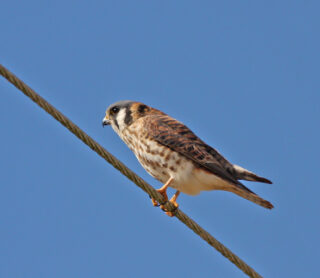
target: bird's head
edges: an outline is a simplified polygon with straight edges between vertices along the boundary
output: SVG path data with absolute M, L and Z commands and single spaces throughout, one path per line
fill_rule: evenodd
M 107 125 L 111 125 L 114 130 L 118 133 L 124 129 L 132 124 L 136 120 L 149 114 L 158 113 L 163 113 L 158 110 L 151 107 L 140 102 L 130 101 L 119 101 L 109 106 L 103 119 L 102 124 L 103 126 Z

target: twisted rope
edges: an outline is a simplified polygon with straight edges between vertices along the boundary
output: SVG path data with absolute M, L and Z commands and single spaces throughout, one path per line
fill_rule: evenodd
M 250 277 L 257 278 L 261 278 L 261 276 L 230 250 L 217 240 L 194 221 L 179 209 L 176 209 L 174 205 L 164 199 L 164 197 L 160 194 L 151 186 L 127 167 L 89 136 L 70 120 L 39 95 L 27 85 L 8 70 L 0 64 L 0 74 L 12 84 L 47 112 L 64 126 L 99 155 L 133 182 L 150 196 L 161 204 L 164 204 L 165 209 L 171 212 L 173 212 L 178 219 L 224 256 Z

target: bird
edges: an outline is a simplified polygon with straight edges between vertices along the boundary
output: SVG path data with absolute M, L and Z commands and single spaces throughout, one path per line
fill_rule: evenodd
M 108 107 L 102 122 L 103 127 L 110 124 L 113 129 L 128 146 L 135 155 L 142 166 L 150 175 L 161 182 L 163 186 L 156 190 L 168 201 L 167 190 L 168 186 L 176 190 L 170 201 L 177 209 L 179 205 L 177 201 L 180 192 L 190 195 L 198 195 L 201 191 L 222 190 L 234 193 L 239 196 L 268 209 L 272 209 L 273 205 L 268 201 L 263 199 L 241 183 L 239 180 L 245 180 L 272 184 L 271 181 L 230 162 L 219 153 L 218 151 L 207 144 L 191 131 L 186 125 L 157 109 L 140 102 L 127 100 L 116 102 Z M 173 212 L 166 211 L 162 204 L 162 208 L 168 216 L 173 216 Z M 151 199 L 154 206 L 160 206 L 156 200 Z

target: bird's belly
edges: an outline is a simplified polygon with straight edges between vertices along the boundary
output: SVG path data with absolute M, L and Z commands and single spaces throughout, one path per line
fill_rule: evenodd
M 139 151 L 135 154 L 137 158 L 146 171 L 152 176 L 160 181 L 160 182 L 165 183 L 169 180 L 170 177 L 173 177 L 174 181 L 169 185 L 173 188 L 178 190 L 185 181 L 190 174 L 192 170 L 192 163 L 178 153 L 173 151 L 165 146 L 160 145 L 153 149 L 149 152 L 143 151 Z
M 198 195 L 201 191 L 216 190 L 223 190 L 230 185 L 227 182 L 215 175 L 201 168 L 196 167 L 196 164 L 178 153 L 168 149 L 168 153 L 170 153 L 170 159 L 166 159 L 166 156 L 154 155 L 148 155 L 140 153 L 137 157 L 140 163 L 149 174 L 163 183 L 166 183 L 171 176 L 174 180 L 169 186 L 188 195 Z
M 139 133 L 132 132 L 132 130 L 128 130 L 123 134 L 122 138 L 129 147 L 133 152 L 143 167 L 149 174 L 163 183 L 166 183 L 172 176 L 174 179 L 170 186 L 178 190 L 181 190 L 181 185 L 185 183 L 193 168 L 193 163 L 180 154 L 161 144 L 156 141 L 143 136 L 143 134 Z
M 135 135 L 129 132 L 121 137 L 133 152 L 145 170 L 152 176 L 164 184 L 172 177 L 173 181 L 169 186 L 188 195 L 196 195 L 205 190 L 223 189 L 224 187 L 228 185 L 227 182 L 213 174 L 199 167 L 191 160 L 167 147 L 160 144 L 156 141 L 140 136 L 136 137 Z

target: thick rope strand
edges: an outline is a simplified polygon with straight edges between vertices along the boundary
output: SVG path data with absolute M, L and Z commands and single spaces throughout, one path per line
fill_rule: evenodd
M 149 195 L 161 204 L 164 204 L 165 209 L 174 213 L 178 219 L 224 256 L 250 277 L 257 278 L 261 278 L 261 276 L 230 250 L 212 236 L 193 220 L 179 209 L 175 208 L 175 206 L 169 202 L 165 201 L 164 197 L 160 194 L 150 185 L 132 171 L 89 136 L 70 120 L 39 95 L 27 85 L 8 70 L 0 64 L 0 74 L 37 104 L 69 130 L 99 155 L 112 165 Z

